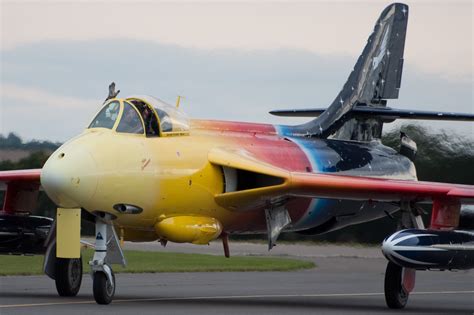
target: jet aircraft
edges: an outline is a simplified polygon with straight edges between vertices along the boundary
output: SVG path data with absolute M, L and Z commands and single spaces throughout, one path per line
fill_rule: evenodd
M 267 233 L 269 249 L 274 246 L 280 233 L 290 231 L 306 234 L 321 234 L 350 225 L 373 220 L 401 211 L 400 231 L 387 237 L 382 246 L 382 251 L 388 260 L 385 277 L 385 298 L 389 308 L 403 308 L 414 286 L 416 270 L 450 270 L 474 268 L 474 210 L 468 206 L 474 204 L 474 186 L 418 181 L 415 167 L 416 145 L 407 135 L 402 135 L 399 152 L 380 142 L 383 124 L 399 119 L 421 119 L 474 121 L 474 115 L 396 109 L 387 107 L 387 100 L 398 98 L 402 75 L 404 47 L 409 6 L 395 2 L 383 11 L 345 84 L 330 106 L 324 109 L 283 110 L 273 111 L 275 115 L 313 117 L 308 123 L 294 126 L 189 119 L 180 109 L 151 96 L 132 96 L 119 99 L 113 83 L 104 105 L 83 132 L 67 142 L 51 155 L 42 169 L 0 172 L 0 188 L 6 190 L 0 223 L 3 232 L 2 253 L 44 254 L 44 272 L 55 281 L 59 296 L 76 296 L 81 285 L 82 269 L 80 229 L 82 219 L 95 223 L 95 253 L 90 263 L 94 297 L 98 304 L 109 304 L 113 299 L 116 285 L 112 264 L 127 264 L 119 241 L 152 241 L 203 244 L 222 238 L 225 255 L 229 256 L 228 235 L 243 233 Z M 58 207 L 56 219 L 31 215 L 41 188 Z M 421 218 L 421 203 L 432 204 L 431 223 L 426 229 Z

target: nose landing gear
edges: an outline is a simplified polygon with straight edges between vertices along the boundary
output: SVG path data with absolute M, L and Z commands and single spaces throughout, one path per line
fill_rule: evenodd
M 109 304 L 112 302 L 115 292 L 116 285 L 115 276 L 111 267 L 112 264 L 121 264 L 125 266 L 126 262 L 122 251 L 119 244 L 119 241 L 112 224 L 110 223 L 109 219 L 106 215 L 101 217 L 97 216 L 96 219 L 96 229 L 95 252 L 93 258 L 89 263 L 93 280 L 93 290 L 94 298 L 98 304 Z

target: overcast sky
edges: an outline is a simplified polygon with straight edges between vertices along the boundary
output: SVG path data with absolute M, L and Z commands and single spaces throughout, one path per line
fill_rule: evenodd
M 389 1 L 284 2 L 252 1 L 240 2 L 197 2 L 75 1 L 7 1 L 1 0 L 1 48 L 0 133 L 16 132 L 26 139 L 36 138 L 63 141 L 80 132 L 88 123 L 106 96 L 108 83 L 115 81 L 124 96 L 134 94 L 152 94 L 173 104 L 177 95 L 185 95 L 182 107 L 191 117 L 255 121 L 273 123 L 292 123 L 295 119 L 273 117 L 267 114 L 270 109 L 326 107 L 339 91 L 363 48 L 377 18 Z M 390 102 L 389 107 L 474 112 L 473 91 L 473 1 L 408 1 L 410 10 L 402 87 L 399 100 Z M 456 130 L 472 136 L 474 123 L 456 123 Z M 453 123 L 438 123 L 435 128 L 452 128 Z

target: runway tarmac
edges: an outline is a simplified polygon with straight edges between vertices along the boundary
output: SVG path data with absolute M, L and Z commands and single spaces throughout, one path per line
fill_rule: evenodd
M 363 255 L 358 255 L 359 251 L 330 246 L 323 249 L 317 246 L 298 245 L 291 255 L 315 261 L 318 267 L 313 269 L 289 272 L 235 272 L 139 274 L 118 274 L 115 301 L 109 306 L 96 305 L 92 296 L 92 282 L 89 275 L 85 275 L 80 293 L 74 298 L 57 297 L 53 281 L 45 276 L 15 277 L 0 277 L 0 314 L 91 314 L 95 313 L 116 314 L 250 314 L 432 314 L 474 314 L 474 271 L 448 272 L 418 272 L 416 287 L 405 310 L 401 312 L 386 309 L 383 293 L 383 280 L 386 261 L 378 256 L 378 249 L 367 249 Z M 242 254 L 248 247 L 253 254 L 266 254 L 265 244 L 233 244 L 234 254 Z M 217 254 L 220 244 L 214 244 L 208 247 L 182 247 L 182 251 L 197 250 Z M 287 255 L 283 245 L 274 255 Z M 140 248 L 141 244 L 134 244 L 127 247 Z M 161 250 L 156 245 L 148 250 Z M 342 251 L 345 255 L 336 255 Z

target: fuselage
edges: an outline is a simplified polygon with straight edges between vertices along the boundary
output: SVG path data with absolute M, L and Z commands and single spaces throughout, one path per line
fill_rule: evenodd
M 226 178 L 222 167 L 209 162 L 208 155 L 211 150 L 217 148 L 242 151 L 266 164 L 290 171 L 321 173 L 329 172 L 357 176 L 380 177 L 417 180 L 413 162 L 377 141 L 368 143 L 299 137 L 285 137 L 279 134 L 278 127 L 272 125 L 221 121 L 193 120 L 190 124 L 189 133 L 157 137 L 150 137 L 140 134 L 121 133 L 108 128 L 91 128 L 66 143 L 53 153 L 43 169 L 42 182 L 46 179 L 50 197 L 61 207 L 80 207 L 92 213 L 99 211 L 109 213 L 116 217 L 113 224 L 122 231 L 126 240 L 145 241 L 159 238 L 154 228 L 157 223 L 168 217 L 188 216 L 211 217 L 217 219 L 226 233 L 261 233 L 266 231 L 264 209 L 229 210 L 217 204 L 214 197 L 226 191 Z M 316 233 L 325 232 L 355 223 L 373 220 L 398 209 L 392 205 L 366 202 L 303 198 L 293 197 L 284 202 L 293 223 L 286 229 L 295 231 L 313 229 Z M 114 208 L 118 203 L 138 206 L 142 211 L 136 214 L 120 213 Z

